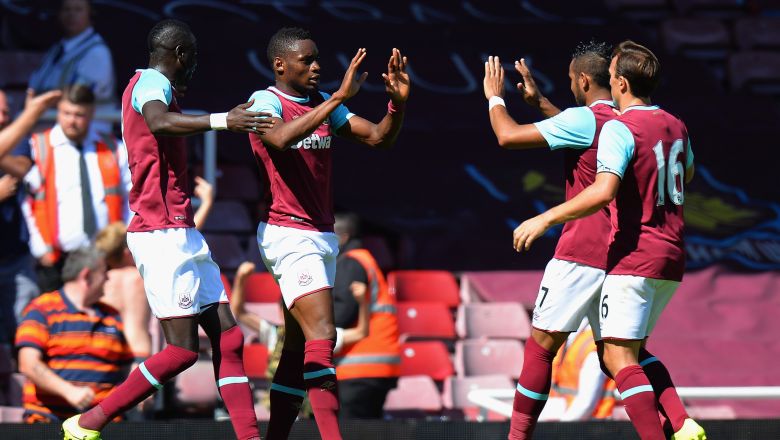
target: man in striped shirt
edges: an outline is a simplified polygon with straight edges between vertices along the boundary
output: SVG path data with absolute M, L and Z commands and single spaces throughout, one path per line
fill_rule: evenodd
M 60 421 L 95 405 L 108 395 L 124 378 L 133 357 L 124 335 L 119 312 L 100 302 L 106 277 L 106 265 L 103 255 L 94 248 L 83 248 L 69 254 L 63 269 L 64 284 L 61 289 L 41 295 L 27 306 L 16 335 L 16 346 L 19 351 L 19 369 L 27 378 L 23 393 L 24 417 L 27 423 Z

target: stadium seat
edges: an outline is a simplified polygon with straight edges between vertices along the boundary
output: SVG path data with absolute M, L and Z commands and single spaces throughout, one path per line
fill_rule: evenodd
M 734 29 L 736 43 L 740 50 L 775 50 L 780 49 L 780 18 L 774 17 L 753 17 L 749 18 L 744 18 L 735 22 Z
M 265 303 L 278 303 L 281 297 L 281 291 L 273 275 L 267 272 L 250 274 L 245 283 L 245 298 L 246 302 Z
M 469 338 L 506 338 L 526 340 L 531 335 L 531 324 L 526 310 L 520 303 L 512 302 L 496 302 L 494 303 L 479 303 L 463 304 L 459 306 L 456 318 L 456 329 L 459 337 L 464 339 Z
M 15 407 L 22 406 L 22 392 L 26 379 L 21 373 L 12 373 L 6 375 L 0 376 L 4 378 L 5 382 L 6 383 L 0 384 L 0 405 L 10 406 Z
M 425 375 L 436 381 L 441 381 L 453 375 L 454 371 L 446 346 L 441 341 L 419 341 L 403 343 L 401 347 L 401 376 L 408 376 Z
M 745 4 L 744 0 L 672 0 L 672 3 L 680 15 L 690 16 L 709 17 L 723 19 L 734 19 L 742 16 L 745 12 Z
M 22 423 L 25 410 L 23 407 L 4 406 L 0 406 L 0 423 Z
M 265 320 L 274 325 L 284 325 L 284 317 L 281 304 L 278 301 L 273 303 L 267 302 L 247 302 L 245 305 L 246 310 L 259 316 L 260 318 Z M 257 333 L 258 329 L 252 329 Z
M 176 397 L 177 403 L 181 406 L 190 406 L 199 407 L 212 406 L 216 403 L 217 397 L 217 392 L 212 363 L 210 360 L 199 360 L 193 366 L 176 376 Z
M 540 284 L 543 276 L 543 270 L 528 270 L 526 271 L 508 271 L 464 272 L 461 276 L 461 284 L 465 294 L 475 301 L 494 302 L 519 302 L 528 310 L 532 310 L 539 291 Z
M 255 170 L 257 166 L 253 163 L 243 163 L 238 165 L 220 164 L 219 166 L 217 180 L 217 191 L 220 198 L 253 202 L 261 199 L 261 185 L 258 179 Z
M 637 20 L 657 20 L 669 16 L 671 12 L 668 6 L 667 0 L 605 0 L 606 6 L 611 10 L 626 17 Z
M 415 338 L 456 339 L 455 328 L 451 313 L 447 306 L 437 303 L 411 302 L 397 304 L 398 329 L 402 339 Z
M 256 227 L 251 220 L 247 209 L 243 202 L 232 200 L 216 200 L 213 205 L 210 213 L 203 228 L 206 232 L 246 232 L 252 230 Z
M 732 54 L 728 61 L 728 67 L 731 89 L 735 91 L 748 91 L 760 94 L 780 94 L 780 53 L 764 51 L 749 51 Z
M 515 389 L 515 384 L 510 377 L 501 375 L 491 375 L 489 376 L 455 377 L 451 377 L 444 381 L 443 393 L 442 394 L 444 407 L 451 409 L 459 409 L 472 408 L 477 406 L 468 400 L 468 393 L 473 390 L 480 389 Z
M 0 344 L 0 376 L 9 374 L 14 371 L 13 361 L 12 363 L 13 357 L 10 345 L 6 344 Z
M 397 412 L 419 410 L 419 411 L 432 412 L 440 411 L 442 408 L 441 396 L 434 382 L 431 377 L 423 375 L 417 376 L 404 376 L 399 378 L 397 387 L 388 393 L 384 406 L 384 410 L 390 412 Z
M 249 344 L 244 346 L 243 358 L 245 373 L 249 379 L 266 379 L 266 372 L 269 354 L 266 346 L 262 344 Z
M 674 18 L 663 21 L 660 28 L 662 38 L 668 51 L 673 54 L 682 54 L 690 58 L 709 59 L 718 59 L 722 60 L 726 58 L 730 47 L 730 34 L 728 28 L 721 21 L 713 19 Z
M 387 279 L 390 291 L 395 294 L 398 301 L 433 302 L 439 303 L 453 308 L 458 306 L 460 302 L 458 286 L 455 277 L 449 271 L 425 270 L 406 270 L 390 272 Z
M 512 377 L 519 377 L 523 362 L 523 344 L 516 340 L 492 340 L 480 339 L 478 340 L 469 340 L 457 341 L 455 347 L 455 368 L 458 376 L 502 375 Z
M 203 234 L 209 246 L 213 260 L 219 265 L 221 269 L 232 270 L 236 269 L 245 259 L 245 252 L 236 236 L 227 234 Z
M 36 51 L 16 51 L 0 50 L 0 65 L 4 66 L 0 74 L 0 88 L 21 88 L 23 91 L 27 86 L 32 72 L 39 67 L 45 53 Z

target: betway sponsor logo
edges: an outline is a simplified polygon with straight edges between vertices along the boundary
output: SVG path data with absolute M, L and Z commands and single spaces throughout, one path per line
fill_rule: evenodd
M 292 146 L 292 148 L 297 149 L 303 148 L 304 149 L 330 149 L 332 136 L 326 136 L 322 137 L 316 133 L 300 141 L 295 145 Z

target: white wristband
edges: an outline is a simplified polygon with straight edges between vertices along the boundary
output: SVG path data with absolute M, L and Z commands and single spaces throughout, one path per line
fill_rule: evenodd
M 501 97 L 497 96 L 493 96 L 489 98 L 489 104 L 488 111 L 492 110 L 492 108 L 498 105 L 506 107 L 504 100 Z
M 210 116 L 210 125 L 213 130 L 224 130 L 228 128 L 227 123 L 227 113 L 211 113 Z

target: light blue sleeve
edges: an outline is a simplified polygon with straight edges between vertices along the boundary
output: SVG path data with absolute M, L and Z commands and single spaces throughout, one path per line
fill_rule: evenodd
M 694 156 L 691 145 L 690 137 L 689 136 L 686 148 L 686 162 L 685 167 L 686 169 L 690 169 L 694 162 Z
M 621 122 L 617 120 L 610 120 L 604 124 L 600 133 L 597 154 L 597 173 L 608 172 L 618 175 L 622 180 L 626 170 L 634 156 L 635 146 L 634 138 L 629 129 Z
M 565 110 L 557 115 L 534 124 L 541 133 L 547 142 L 551 150 L 562 148 L 574 148 L 579 149 L 591 147 L 596 131 L 596 121 L 593 113 L 588 107 L 573 107 Z
M 282 104 L 277 95 L 270 91 L 266 90 L 260 90 L 254 92 L 250 97 L 248 101 L 254 99 L 254 104 L 247 110 L 255 112 L 264 112 L 271 113 L 273 118 L 282 118 Z
M 345 124 L 347 120 L 354 116 L 354 113 L 351 113 L 345 105 L 341 104 L 329 115 L 329 121 L 332 128 L 336 130 Z M 329 94 L 324 92 L 320 92 L 321 96 L 326 100 L 332 96 Z
M 169 80 L 159 72 L 153 69 L 145 69 L 142 73 L 138 81 L 134 86 L 131 97 L 132 107 L 140 114 L 144 105 L 150 101 L 157 100 L 166 104 L 166 106 L 170 105 L 173 95 L 172 88 Z

